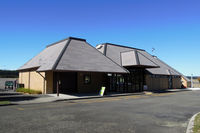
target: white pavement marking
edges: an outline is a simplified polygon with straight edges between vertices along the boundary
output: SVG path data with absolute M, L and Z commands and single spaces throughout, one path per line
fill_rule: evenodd
M 200 88 L 186 88 L 189 90 L 196 91 L 200 90 Z

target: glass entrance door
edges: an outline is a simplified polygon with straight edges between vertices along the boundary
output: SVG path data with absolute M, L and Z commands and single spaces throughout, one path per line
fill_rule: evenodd
M 143 87 L 145 83 L 145 76 L 144 69 L 139 68 L 136 68 L 132 69 L 128 69 L 130 72 L 130 74 L 109 74 L 108 79 L 109 88 L 108 90 L 112 92 L 139 92 L 143 91 Z

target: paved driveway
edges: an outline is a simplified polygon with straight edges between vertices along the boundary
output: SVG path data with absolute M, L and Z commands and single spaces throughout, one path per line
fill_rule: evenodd
M 93 132 L 102 133 L 135 133 L 183 133 L 186 131 L 187 123 L 191 116 L 196 113 L 200 111 L 200 91 L 187 91 L 183 92 L 171 93 L 166 93 L 154 94 L 146 96 L 132 96 L 114 97 L 95 99 L 75 100 L 59 102 L 38 104 L 26 105 L 0 106 L 0 132 L 10 132 L 8 133 L 17 132 L 26 132 L 41 133 L 46 132 L 51 133 L 55 132 L 82 133 L 95 133 Z

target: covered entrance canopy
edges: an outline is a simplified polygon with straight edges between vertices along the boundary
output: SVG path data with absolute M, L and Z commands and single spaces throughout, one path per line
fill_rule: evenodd
M 130 51 L 125 51 L 120 53 L 121 55 L 120 54 L 121 58 L 121 65 L 124 67 L 136 67 L 151 68 L 156 68 L 160 67 L 146 56 L 144 55 L 140 52 L 136 50 L 132 50 Z
M 148 57 L 152 55 L 147 54 L 147 52 L 141 49 L 137 49 L 135 48 L 118 45 L 114 44 L 107 43 L 98 45 L 97 46 L 96 48 L 106 56 L 110 58 L 117 63 L 122 66 L 122 67 L 127 69 L 130 73 L 128 74 L 113 74 L 109 76 L 109 85 L 110 83 L 109 89 L 110 91 L 125 92 L 134 92 L 143 91 L 144 85 L 146 85 L 145 80 L 145 70 L 148 68 L 159 68 L 159 65 L 158 65 Z

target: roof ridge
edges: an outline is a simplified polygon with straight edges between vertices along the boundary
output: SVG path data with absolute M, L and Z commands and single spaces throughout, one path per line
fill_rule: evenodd
M 66 40 L 70 40 L 70 39 L 82 41 L 86 41 L 86 39 L 85 39 L 74 37 L 69 36 L 69 37 L 66 38 L 59 41 L 53 43 L 46 46 L 46 48 L 56 44 L 62 42 Z
M 102 43 L 102 45 L 107 44 L 107 45 L 111 45 L 121 47 L 133 49 L 137 50 L 146 51 L 143 49 L 141 49 L 128 46 L 121 45 L 117 44 L 109 43 Z
M 137 51 L 137 52 L 150 61 L 154 64 L 160 67 L 157 68 L 161 67 L 159 65 L 147 57 L 143 54 L 141 52 Z M 152 55 L 151 54 L 151 56 L 152 56 Z
M 67 38 L 61 40 L 48 45 L 45 47 L 47 48 L 54 45 L 64 41 L 69 39 Z
M 105 55 L 98 50 L 87 42 L 85 43 L 87 44 L 98 52 L 106 58 L 107 58 L 115 64 L 121 68 L 128 73 L 130 73 L 127 69 L 118 64 L 110 58 Z
M 56 60 L 52 68 L 53 71 L 57 66 L 61 59 L 69 44 L 71 40 L 70 38 L 66 43 L 59 55 Z

